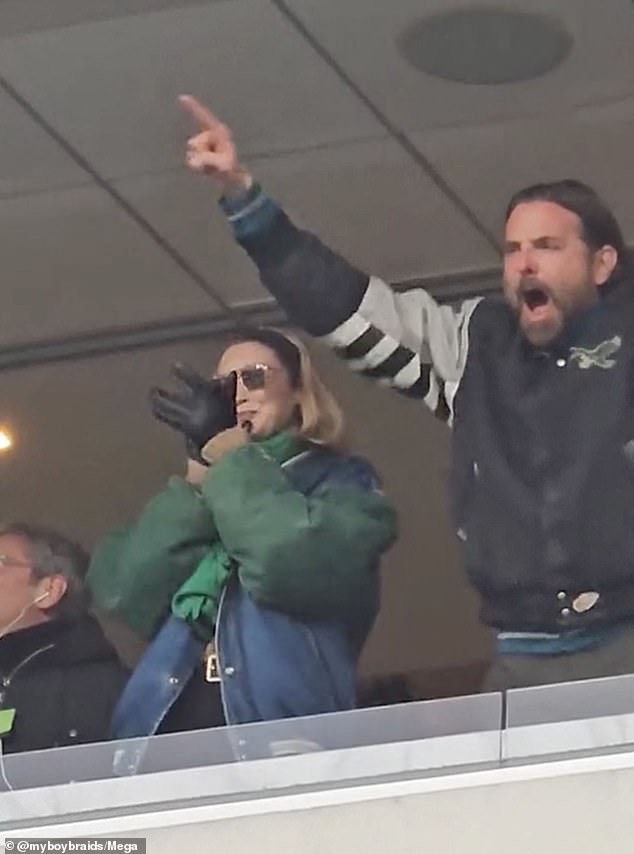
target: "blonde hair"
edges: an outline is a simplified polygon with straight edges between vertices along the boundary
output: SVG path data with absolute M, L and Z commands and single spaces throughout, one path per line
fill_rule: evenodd
M 298 349 L 300 356 L 300 373 L 298 391 L 298 400 L 299 418 L 298 433 L 305 438 L 322 445 L 337 446 L 343 444 L 344 418 L 342 410 L 334 395 L 326 386 L 319 375 L 309 351 L 301 339 L 284 331 L 283 335 Z
M 297 395 L 297 433 L 308 440 L 323 445 L 336 447 L 343 445 L 344 419 L 342 410 L 334 396 L 321 379 L 308 349 L 302 340 L 294 334 L 272 327 L 240 328 L 231 339 L 231 344 L 251 341 L 260 343 L 272 350 L 284 368 Z

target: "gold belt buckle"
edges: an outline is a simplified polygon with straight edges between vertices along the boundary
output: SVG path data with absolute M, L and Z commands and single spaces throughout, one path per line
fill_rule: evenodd
M 203 660 L 204 660 L 205 681 L 209 683 L 218 682 L 220 681 L 218 666 L 218 660 L 215 645 L 214 643 L 208 643 L 205 649 Z

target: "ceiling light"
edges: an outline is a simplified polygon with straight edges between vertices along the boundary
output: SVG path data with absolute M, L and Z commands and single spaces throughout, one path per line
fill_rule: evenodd
M 0 453 L 9 450 L 13 445 L 13 440 L 9 432 L 4 429 L 0 429 Z
M 471 7 L 432 15 L 417 21 L 408 27 L 397 39 L 398 47 L 407 60 L 418 69 L 440 78 L 458 83 L 487 85 L 511 83 L 534 79 L 552 70 L 568 56 L 573 42 L 572 37 L 559 20 L 551 16 L 491 7 Z

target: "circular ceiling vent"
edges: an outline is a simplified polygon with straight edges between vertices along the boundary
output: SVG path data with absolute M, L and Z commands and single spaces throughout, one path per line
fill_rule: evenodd
M 449 81 L 481 85 L 502 84 L 529 80 L 545 74 L 561 63 L 570 52 L 573 40 L 560 21 L 551 16 L 506 10 L 490 7 L 471 7 L 433 15 L 412 24 L 397 39 L 399 49 L 409 62 L 420 70 Z

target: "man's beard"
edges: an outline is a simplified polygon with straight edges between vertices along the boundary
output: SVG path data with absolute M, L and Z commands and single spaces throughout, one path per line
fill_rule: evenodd
M 538 278 L 526 276 L 521 278 L 517 287 L 510 295 L 507 291 L 507 298 L 517 317 L 521 331 L 530 343 L 537 347 L 550 345 L 559 336 L 575 317 L 595 303 L 599 295 L 597 286 L 590 280 L 558 293 L 554 288 Z

